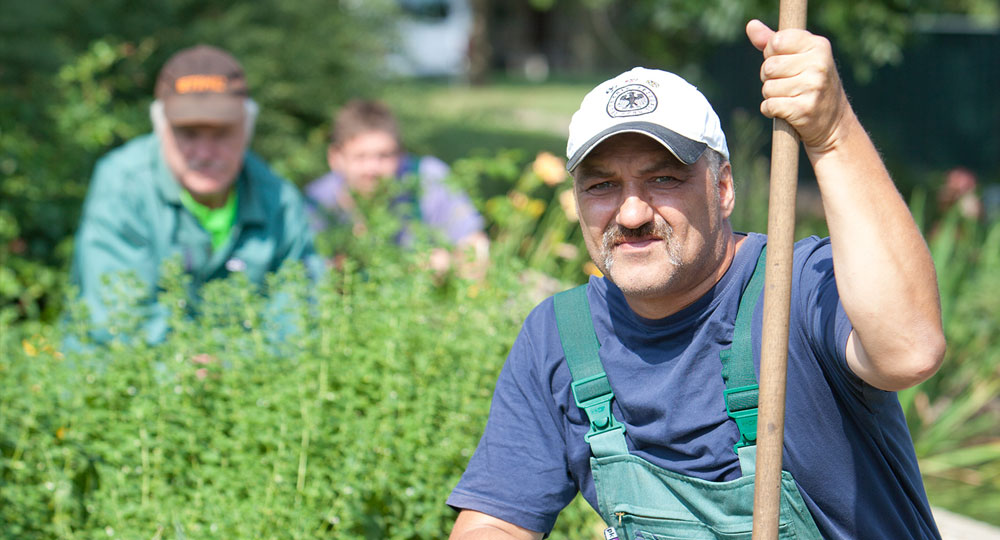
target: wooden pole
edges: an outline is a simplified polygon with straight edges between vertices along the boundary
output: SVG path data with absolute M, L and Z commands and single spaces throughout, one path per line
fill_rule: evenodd
M 773 125 L 768 226 L 768 236 L 762 330 L 761 369 L 758 414 L 756 468 L 752 540 L 776 540 L 778 536 L 783 440 L 791 284 L 799 146 L 799 136 L 788 123 L 781 119 L 775 119 Z M 806 20 L 806 0 L 780 0 L 778 29 L 804 29 Z

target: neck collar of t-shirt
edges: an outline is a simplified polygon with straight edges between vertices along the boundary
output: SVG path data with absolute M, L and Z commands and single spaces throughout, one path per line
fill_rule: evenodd
M 238 201 L 238 190 L 232 188 L 225 203 L 220 208 L 211 208 L 196 201 L 187 190 L 181 189 L 179 196 L 181 202 L 195 217 L 201 225 L 210 235 L 213 250 L 217 250 L 225 244 L 229 237 L 236 220 Z

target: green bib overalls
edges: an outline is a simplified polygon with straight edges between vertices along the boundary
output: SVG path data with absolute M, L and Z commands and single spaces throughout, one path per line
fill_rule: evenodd
M 751 318 L 763 284 L 765 255 L 762 251 L 749 284 L 741 296 L 731 348 L 721 351 L 721 373 L 725 383 L 724 397 L 728 413 L 737 423 L 741 438 L 734 447 L 740 462 L 742 477 L 732 481 L 714 482 L 686 476 L 660 468 L 628 452 L 624 435 L 625 427 L 612 415 L 610 403 L 614 396 L 598 354 L 599 344 L 594 330 L 585 285 L 555 295 L 555 313 L 561 341 L 573 379 L 572 389 L 577 405 L 586 411 L 591 426 L 585 438 L 592 448 L 591 466 L 598 499 L 599 512 L 609 527 L 604 533 L 609 540 L 725 539 L 751 539 L 752 522 L 758 389 L 751 345 Z M 779 539 L 822 539 L 790 473 L 782 470 Z

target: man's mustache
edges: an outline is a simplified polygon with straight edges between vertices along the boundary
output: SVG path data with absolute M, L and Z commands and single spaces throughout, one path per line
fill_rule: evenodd
M 211 159 L 209 160 L 198 159 L 200 160 L 191 160 L 187 162 L 188 169 L 201 172 L 213 172 L 220 171 L 225 169 L 225 161 Z
M 637 228 L 624 227 L 616 223 L 610 223 L 603 234 L 601 254 L 603 259 L 605 273 L 610 273 L 611 269 L 614 264 L 614 257 L 613 250 L 615 246 L 629 240 L 647 239 L 653 237 L 664 241 L 669 256 L 674 264 L 679 264 L 679 259 L 675 252 L 676 247 L 672 242 L 673 229 L 667 222 L 660 217 L 656 217 L 653 221 L 648 222 Z
M 615 223 L 610 224 L 605 230 L 602 243 L 604 248 L 608 250 L 621 243 L 626 241 L 645 238 L 652 236 L 668 242 L 672 234 L 672 227 L 663 220 L 655 220 L 648 222 L 637 228 L 628 228 Z

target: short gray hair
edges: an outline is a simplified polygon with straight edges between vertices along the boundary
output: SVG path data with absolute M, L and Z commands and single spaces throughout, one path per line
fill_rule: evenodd
M 706 165 L 716 186 L 718 186 L 720 178 L 719 178 L 721 171 L 722 165 L 728 160 L 719 152 L 710 148 L 706 148 L 704 155 L 706 159 Z

